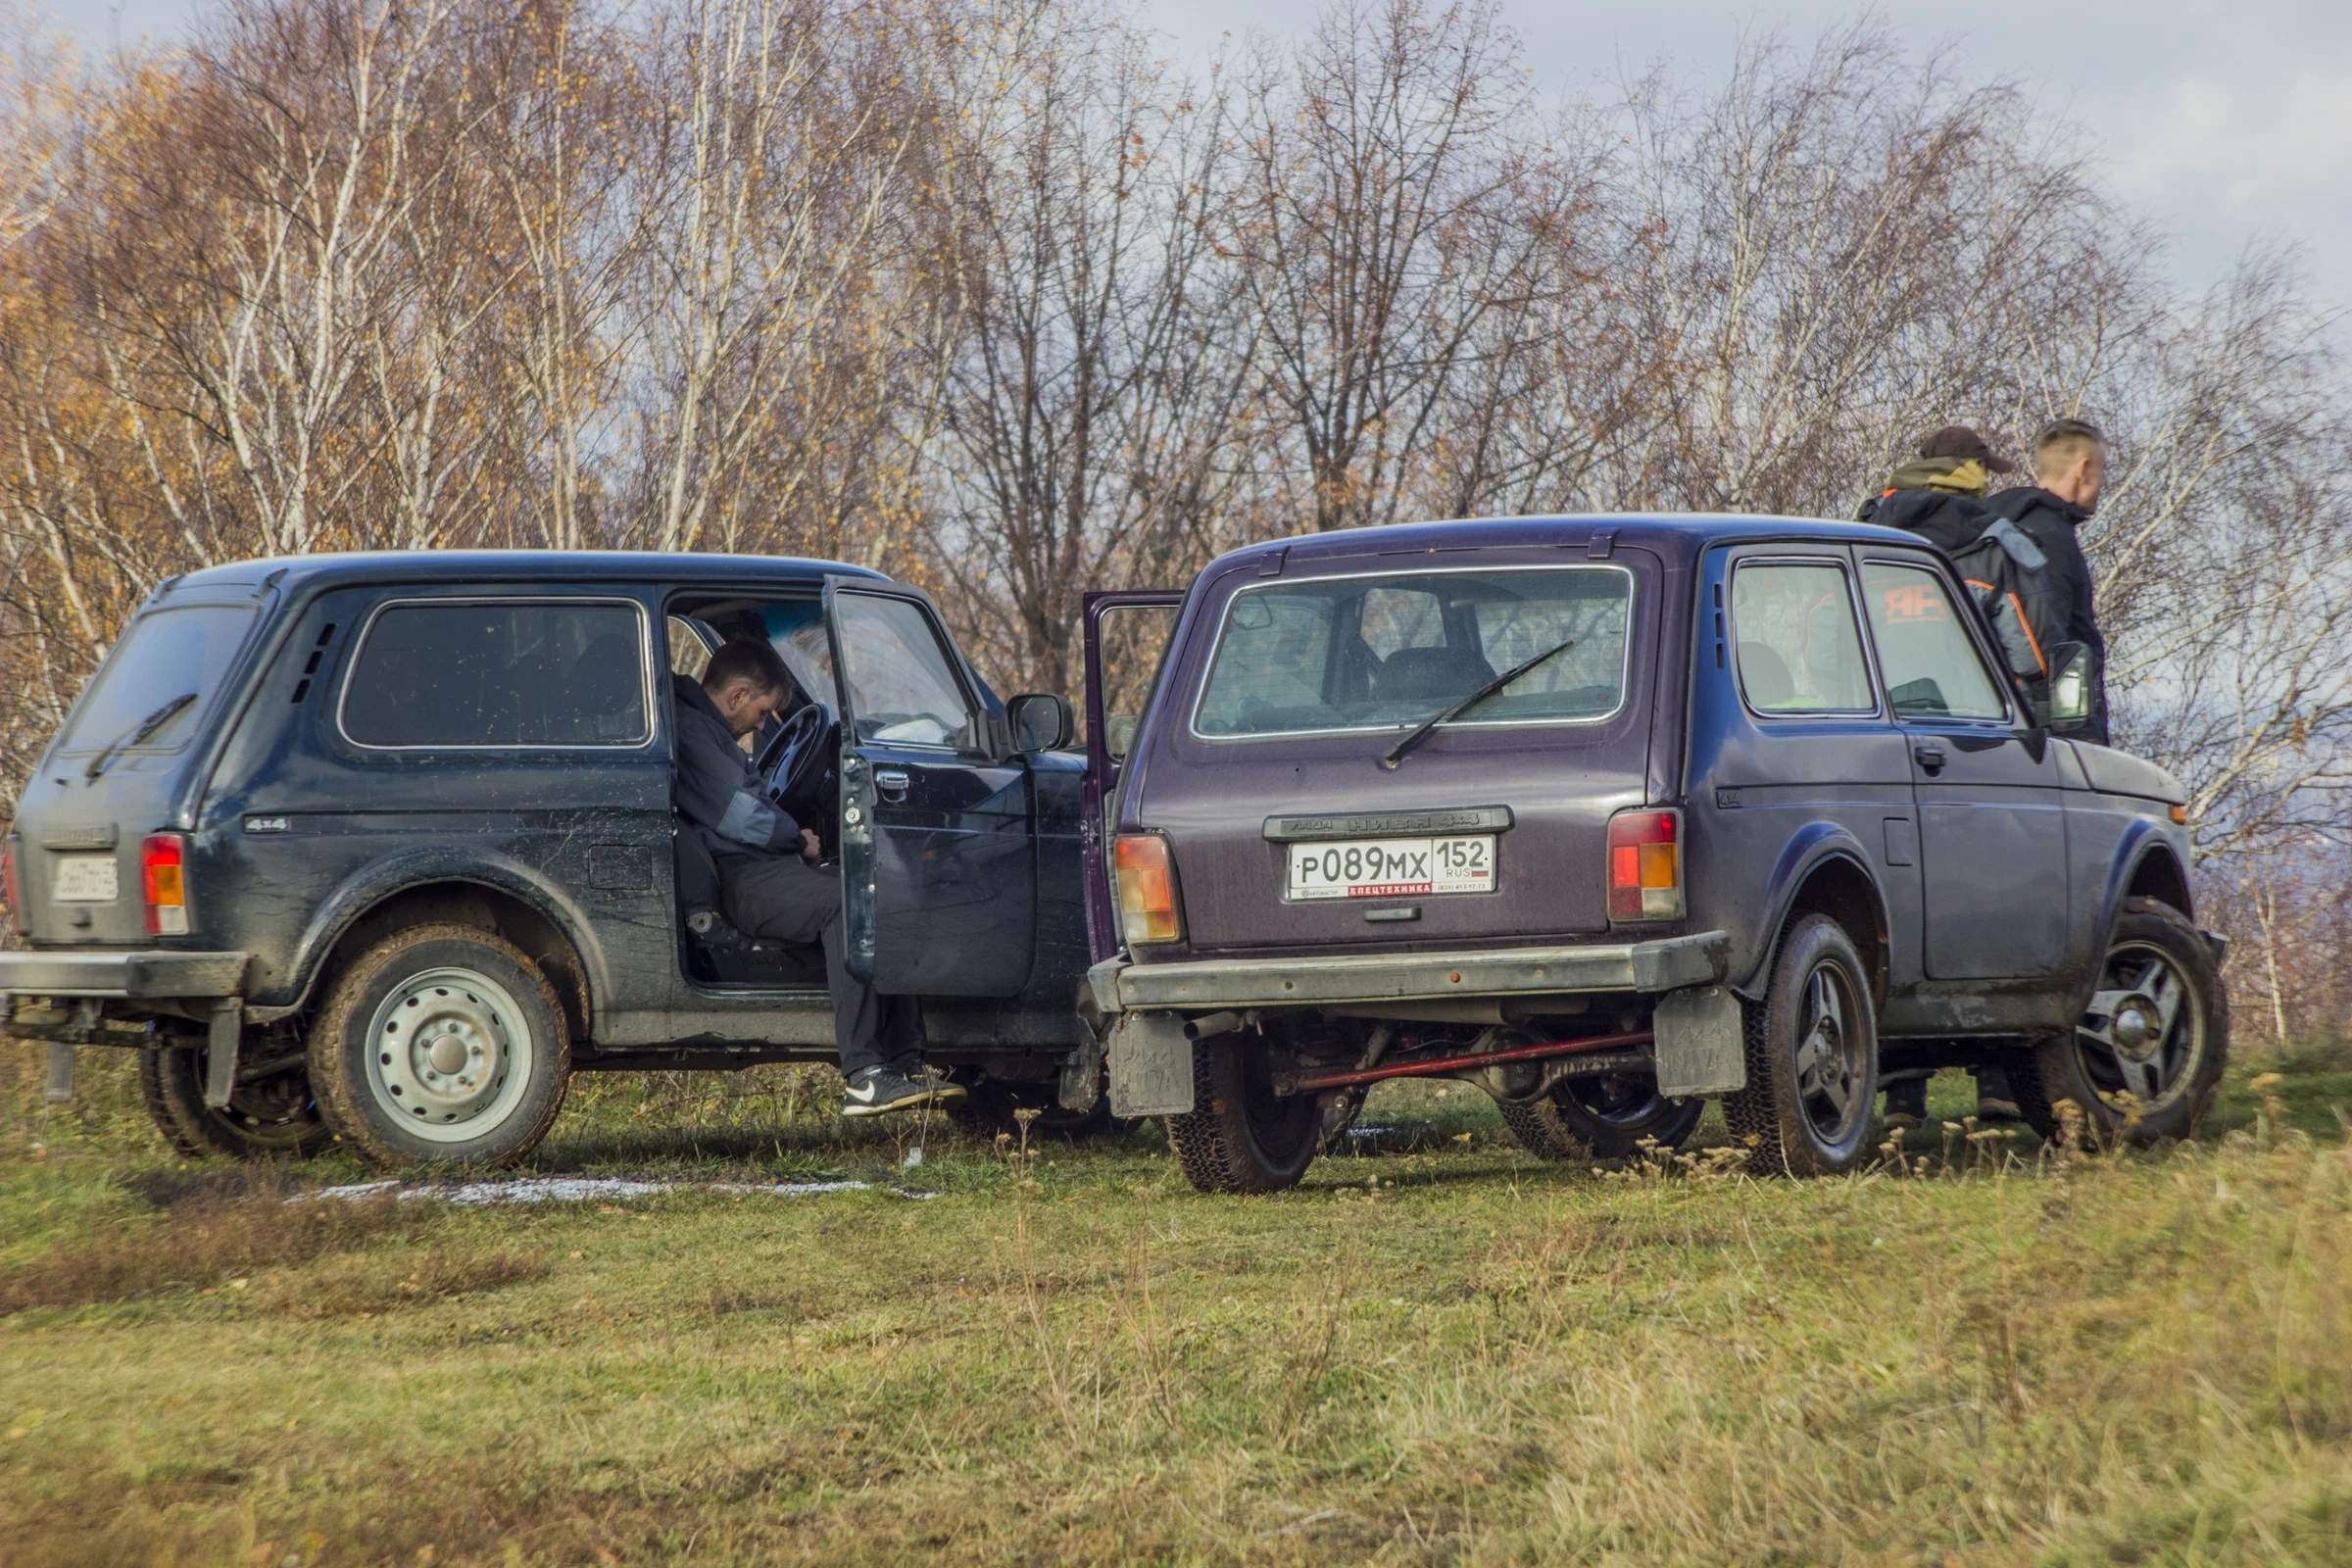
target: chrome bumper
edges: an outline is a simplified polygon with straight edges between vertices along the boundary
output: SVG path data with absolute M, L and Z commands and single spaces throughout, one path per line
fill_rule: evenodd
M 1202 959 L 1138 964 L 1122 956 L 1095 965 L 1087 976 L 1095 999 L 1105 1013 L 1139 1010 L 1355 1004 L 1449 998 L 1589 993 L 1656 994 L 1724 980 L 1732 940 L 1724 931 L 1637 943 L 1272 959 Z

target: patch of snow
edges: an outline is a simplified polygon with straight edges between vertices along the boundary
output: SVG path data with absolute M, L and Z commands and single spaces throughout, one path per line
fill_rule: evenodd
M 407 1188 L 393 1179 L 320 1189 L 316 1198 L 358 1201 L 394 1191 L 399 1200 L 433 1200 L 460 1206 L 629 1200 L 681 1191 L 750 1196 L 804 1197 L 871 1190 L 873 1185 L 860 1179 L 789 1183 L 693 1182 L 584 1177 L 540 1177 L 454 1184 L 425 1184 Z M 892 1187 L 886 1190 L 896 1196 L 913 1200 L 928 1200 L 937 1194 Z

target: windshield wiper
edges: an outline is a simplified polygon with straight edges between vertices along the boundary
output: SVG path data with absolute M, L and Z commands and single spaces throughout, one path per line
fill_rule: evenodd
M 109 743 L 84 769 L 85 781 L 95 782 L 118 754 L 147 740 L 171 719 L 198 699 L 199 693 L 191 691 L 172 698 L 146 716 L 127 736 Z
M 1384 769 L 1395 770 L 1405 756 L 1430 734 L 1497 693 L 1533 669 L 1574 647 L 1579 639 L 1571 638 L 1534 656 L 1492 679 L 1449 707 L 1434 714 L 1397 742 L 1380 760 Z

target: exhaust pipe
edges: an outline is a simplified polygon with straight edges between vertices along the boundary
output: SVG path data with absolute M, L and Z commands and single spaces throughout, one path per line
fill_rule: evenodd
M 1243 1029 L 1250 1021 L 1251 1014 L 1230 1010 L 1223 1010 L 1187 1020 L 1183 1027 L 1183 1032 L 1187 1040 L 1195 1042 Z

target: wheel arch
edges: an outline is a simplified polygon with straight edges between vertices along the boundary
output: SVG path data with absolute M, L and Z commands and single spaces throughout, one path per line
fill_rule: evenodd
M 321 905 L 303 936 L 293 967 L 296 982 L 283 1004 L 247 1009 L 258 1022 L 292 1015 L 314 1004 L 320 987 L 340 965 L 393 930 L 420 923 L 447 921 L 478 927 L 510 941 L 541 967 L 557 994 L 571 1040 L 590 1039 L 599 998 L 610 994 L 605 956 L 583 910 L 540 874 L 518 862 L 469 854 L 461 859 L 434 851 L 382 861 L 352 879 Z
M 1883 1005 L 1888 992 L 1892 944 L 1887 906 L 1859 843 L 1835 823 L 1814 823 L 1794 836 L 1767 884 L 1764 906 L 1770 911 L 1750 966 L 1734 990 L 1753 1001 L 1760 997 L 1780 946 L 1790 924 L 1806 913 L 1822 912 L 1838 920 L 1854 942 L 1870 971 L 1873 1001 Z
M 2110 926 L 2129 899 L 2148 897 L 2176 908 L 2183 917 L 2194 920 L 2193 897 L 2183 858 L 2155 823 L 2141 821 L 2128 834 L 2114 861 L 2105 895 L 2101 932 Z

